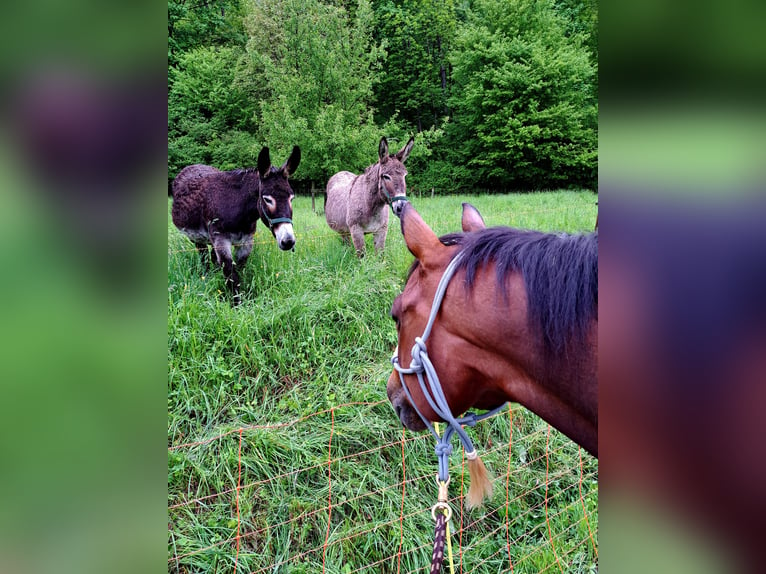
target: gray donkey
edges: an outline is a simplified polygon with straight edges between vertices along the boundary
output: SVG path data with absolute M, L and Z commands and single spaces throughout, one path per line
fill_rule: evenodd
M 364 234 L 373 234 L 375 251 L 379 252 L 384 249 L 388 226 L 389 213 L 386 205 L 391 205 L 395 215 L 399 215 L 406 199 L 406 187 L 405 178 L 407 171 L 404 165 L 413 147 L 414 137 L 410 138 L 406 145 L 396 154 L 389 155 L 387 139 L 382 137 L 379 144 L 379 161 L 368 167 L 362 175 L 356 175 L 347 171 L 338 172 L 329 179 L 326 190 L 325 218 L 329 226 L 341 235 L 344 242 L 348 243 L 351 236 L 358 257 L 362 257 L 365 252 Z
M 233 293 L 233 304 L 240 303 L 239 289 L 240 281 L 237 269 L 244 266 L 252 249 L 256 224 L 259 217 L 274 236 L 280 249 L 287 250 L 294 248 L 295 238 L 292 223 L 292 201 L 294 194 L 287 180 L 298 166 L 301 156 L 299 147 L 295 146 L 290 156 L 281 168 L 271 166 L 269 149 L 264 146 L 258 157 L 257 169 L 250 168 L 224 172 L 213 167 L 199 164 L 186 167 L 177 175 L 172 185 L 172 219 L 177 228 L 196 245 L 204 265 L 209 266 L 209 245 L 212 245 L 216 261 L 223 269 L 226 281 Z M 232 247 L 236 247 L 236 259 L 232 260 Z

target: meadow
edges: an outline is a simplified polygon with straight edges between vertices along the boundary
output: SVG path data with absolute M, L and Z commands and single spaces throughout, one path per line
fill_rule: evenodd
M 436 500 L 436 461 L 430 434 L 404 432 L 384 393 L 397 333 L 388 313 L 413 258 L 404 245 L 397 220 L 392 214 L 385 253 L 375 256 L 369 236 L 366 257 L 361 260 L 326 226 L 319 197 L 314 214 L 309 196 L 294 198 L 295 252 L 280 252 L 269 232 L 259 222 L 256 244 L 242 276 L 242 305 L 231 308 L 221 270 L 205 271 L 192 244 L 177 231 L 168 218 L 168 572 L 308 573 L 423 572 L 430 561 L 433 526 L 429 508 Z M 596 572 L 598 563 L 598 461 L 517 404 L 469 431 L 495 481 L 495 495 L 480 509 L 464 511 L 461 502 L 468 480 L 457 440 L 451 459 L 454 555 L 459 572 Z M 468 201 L 480 209 L 488 226 L 502 225 L 551 231 L 592 231 L 597 211 L 592 191 L 412 198 L 413 204 L 438 234 L 460 230 L 461 201 Z

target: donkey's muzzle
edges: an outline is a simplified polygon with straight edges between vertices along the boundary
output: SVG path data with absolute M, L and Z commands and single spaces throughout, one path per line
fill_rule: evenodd
M 285 251 L 293 249 L 295 244 L 295 239 L 292 237 L 287 237 L 285 238 L 279 242 L 279 245 L 280 249 L 285 250 Z
M 409 201 L 405 199 L 398 199 L 392 202 L 391 206 L 394 213 L 397 217 L 400 217 L 405 205 Z
M 274 234 L 280 249 L 286 251 L 293 249 L 296 242 L 296 240 L 291 223 L 280 223 L 275 229 Z

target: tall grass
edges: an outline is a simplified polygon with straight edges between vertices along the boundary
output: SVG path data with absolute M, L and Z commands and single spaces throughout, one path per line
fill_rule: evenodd
M 412 259 L 402 240 L 397 219 L 392 216 L 385 254 L 374 256 L 370 237 L 367 257 L 359 261 L 327 226 L 322 215 L 313 214 L 308 197 L 294 200 L 296 252 L 279 252 L 271 235 L 260 225 L 255 247 L 242 276 L 243 305 L 231 308 L 221 271 L 205 272 L 192 245 L 168 222 L 168 406 L 169 572 L 233 572 L 263 572 L 422 572 L 429 562 L 433 528 L 429 508 L 436 500 L 434 445 L 427 434 L 404 433 L 386 400 L 385 387 L 397 334 L 388 313 Z M 595 541 L 597 530 L 597 462 L 579 448 L 517 404 L 511 410 L 470 430 L 495 477 L 495 495 L 481 510 L 462 512 L 462 460 L 457 445 L 451 460 L 456 558 L 465 572 L 502 572 L 513 566 L 515 572 L 559 571 L 590 572 L 597 564 Z M 592 229 L 596 215 L 595 196 L 589 192 L 550 192 L 496 196 L 414 198 L 412 202 L 439 235 L 460 228 L 460 201 L 469 201 L 479 208 L 488 224 L 573 232 Z

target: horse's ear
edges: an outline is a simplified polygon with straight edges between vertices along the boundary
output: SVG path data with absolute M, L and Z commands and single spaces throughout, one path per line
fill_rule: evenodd
M 260 174 L 263 179 L 269 174 L 271 164 L 269 148 L 264 146 L 259 154 L 258 159 L 257 167 Z
M 300 162 L 301 158 L 301 152 L 299 146 L 294 146 L 291 154 L 282 167 L 281 170 L 284 173 L 285 177 L 290 177 L 294 173 L 298 166 Z
M 381 164 L 385 163 L 388 159 L 389 155 L 388 154 L 388 144 L 384 135 L 380 140 L 379 147 L 379 161 Z
M 479 211 L 469 203 L 463 202 L 462 205 L 463 208 L 461 224 L 462 222 L 462 230 L 465 232 L 471 232 L 486 229 L 486 225 Z
M 444 248 L 444 246 L 437 236 L 425 222 L 417 211 L 409 202 L 405 202 L 400 218 L 402 232 L 406 244 L 409 250 L 424 266 Z
M 404 163 L 409 156 L 414 144 L 414 137 L 411 137 L 407 143 L 395 156 L 400 162 Z

